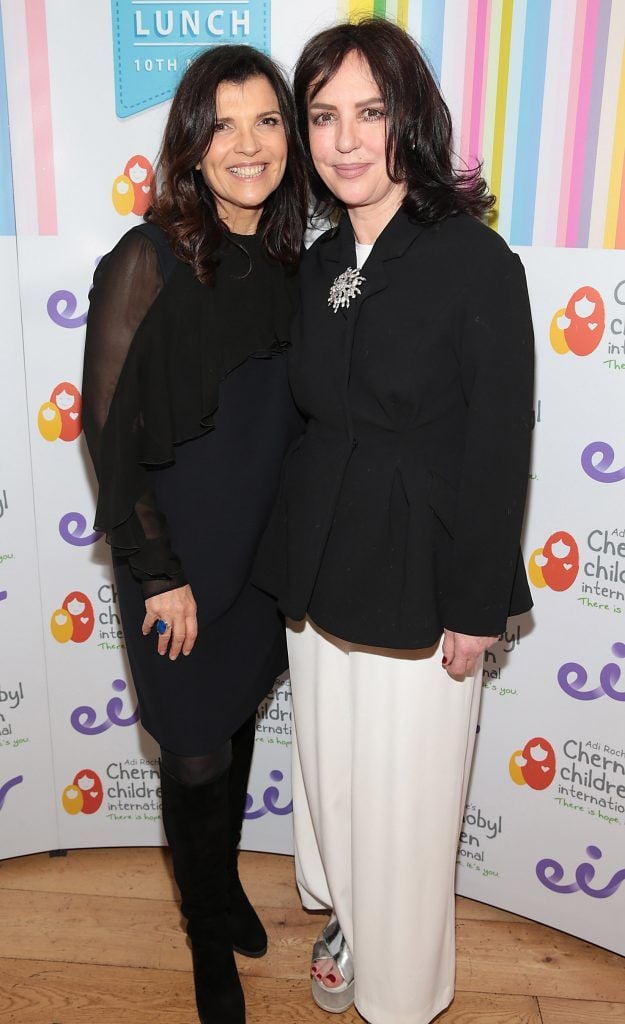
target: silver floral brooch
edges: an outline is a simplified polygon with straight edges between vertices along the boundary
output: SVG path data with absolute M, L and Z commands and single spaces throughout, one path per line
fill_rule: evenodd
M 328 305 L 332 306 L 334 314 L 342 307 L 348 308 L 352 299 L 361 294 L 360 285 L 366 281 L 366 278 L 362 276 L 358 268 L 354 269 L 348 267 L 347 270 L 336 277 L 330 289 L 328 300 Z

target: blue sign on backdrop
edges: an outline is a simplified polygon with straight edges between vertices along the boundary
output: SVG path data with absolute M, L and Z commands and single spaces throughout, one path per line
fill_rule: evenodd
M 119 117 L 126 117 L 171 98 L 181 76 L 194 56 L 208 48 L 225 43 L 248 44 L 268 54 L 270 46 L 270 0 L 178 0 L 168 3 L 164 0 L 111 0 L 115 71 L 116 111 Z

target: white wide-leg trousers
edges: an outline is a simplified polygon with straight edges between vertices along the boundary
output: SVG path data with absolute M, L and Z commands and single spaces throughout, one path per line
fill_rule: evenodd
M 455 989 L 454 883 L 456 852 L 476 731 L 481 687 L 481 658 L 475 677 L 456 682 L 442 669 L 440 645 L 421 651 L 397 651 L 348 643 L 329 635 L 309 621 L 288 624 L 288 642 L 294 713 L 293 790 L 296 870 L 303 905 L 308 909 L 334 908 L 355 962 L 355 1005 L 369 1024 L 426 1024 L 450 1003 Z

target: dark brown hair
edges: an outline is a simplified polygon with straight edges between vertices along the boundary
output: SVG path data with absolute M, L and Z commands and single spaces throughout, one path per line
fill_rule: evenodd
M 314 215 L 335 217 L 342 205 L 325 185 L 315 170 L 311 160 L 308 130 L 308 104 L 332 78 L 350 52 L 357 52 L 368 65 L 385 105 L 387 133 L 386 144 L 387 171 L 392 182 L 405 182 L 408 189 L 402 205 L 407 213 L 419 221 L 434 222 L 454 213 L 465 212 L 478 217 L 483 217 L 496 201 L 481 174 L 481 165 L 465 169 L 454 168 L 452 161 L 452 127 L 450 113 L 424 57 L 415 41 L 403 30 L 389 21 L 375 17 L 338 25 L 315 35 L 305 46 L 295 68 L 294 89 L 300 132 L 307 152 L 311 185 L 316 204 Z
M 153 200 L 146 217 L 159 225 L 167 233 L 177 257 L 192 265 L 198 279 L 204 283 L 213 283 L 217 262 L 217 250 L 222 243 L 227 229 L 219 216 L 214 196 L 196 167 L 211 144 L 217 119 L 216 100 L 218 86 L 224 81 L 239 84 L 258 76 L 264 76 L 275 91 L 283 121 L 288 151 L 286 170 L 280 186 L 266 199 L 259 225 L 267 253 L 287 266 L 296 267 L 299 259 L 306 218 L 307 188 L 304 155 L 297 128 L 291 91 L 282 73 L 275 63 L 256 49 L 243 45 L 219 45 L 196 58 L 182 77 L 172 102 L 157 162 Z

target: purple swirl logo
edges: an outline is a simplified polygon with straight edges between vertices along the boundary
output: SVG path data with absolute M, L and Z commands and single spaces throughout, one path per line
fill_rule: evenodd
M 581 464 L 584 471 L 590 478 L 600 483 L 610 484 L 625 480 L 625 467 L 615 470 L 611 470 L 615 457 L 615 451 L 607 442 L 595 441 L 587 445 L 581 453 Z
M 596 899 L 601 899 L 613 896 L 625 880 L 625 868 L 616 871 L 609 882 L 601 888 L 591 888 L 596 873 L 595 868 L 591 862 L 582 862 L 575 871 L 575 881 L 562 883 L 564 876 L 564 869 L 560 863 L 550 858 L 539 860 L 536 866 L 536 874 L 540 882 L 551 891 L 558 894 L 570 894 L 580 891 L 586 895 Z M 600 860 L 603 855 L 601 849 L 592 845 L 587 847 L 586 854 L 592 860 Z
M 568 662 L 561 665 L 557 675 L 558 684 L 567 695 L 578 700 L 587 701 L 594 700 L 605 695 L 617 701 L 625 701 L 625 690 L 617 690 L 616 685 L 621 679 L 621 666 L 613 662 L 608 662 L 601 670 L 599 676 L 599 685 L 588 689 L 584 689 L 588 680 L 588 672 L 584 666 L 575 662 Z M 617 642 L 612 645 L 611 651 L 614 656 L 621 659 L 625 659 L 625 643 Z
M 77 303 L 76 297 L 72 292 L 62 289 L 52 293 L 49 298 L 47 304 L 47 311 L 50 318 L 55 324 L 63 328 L 67 328 L 71 329 L 81 327 L 85 325 L 87 320 L 87 312 L 76 315 Z
M 71 725 L 75 730 L 83 735 L 91 736 L 102 734 L 113 726 L 127 727 L 135 725 L 139 720 L 138 706 L 128 717 L 121 717 L 124 710 L 122 699 L 116 695 L 110 699 L 106 706 L 106 719 L 100 723 L 96 723 L 98 715 L 95 709 L 87 705 L 79 706 L 73 710 L 70 717 Z M 117 693 L 121 693 L 127 689 L 127 683 L 122 679 L 115 679 L 112 683 L 112 687 Z
M 65 542 L 73 546 L 81 547 L 91 545 L 97 542 L 104 535 L 96 531 L 85 533 L 87 529 L 87 520 L 80 512 L 68 512 L 60 519 L 58 528 L 60 535 Z
M 254 798 L 249 792 L 246 799 L 244 818 L 247 820 L 255 820 L 264 816 L 268 813 L 281 816 L 292 814 L 293 805 L 291 800 L 285 806 L 278 806 L 277 801 L 280 797 L 279 789 L 274 784 L 265 789 L 262 799 L 262 806 L 256 809 L 253 808 Z M 284 778 L 283 773 L 277 769 L 270 772 L 270 779 L 274 782 L 282 782 Z
M 8 780 L 0 787 L 0 810 L 2 810 L 8 793 L 15 787 L 23 782 L 23 776 L 19 775 Z

